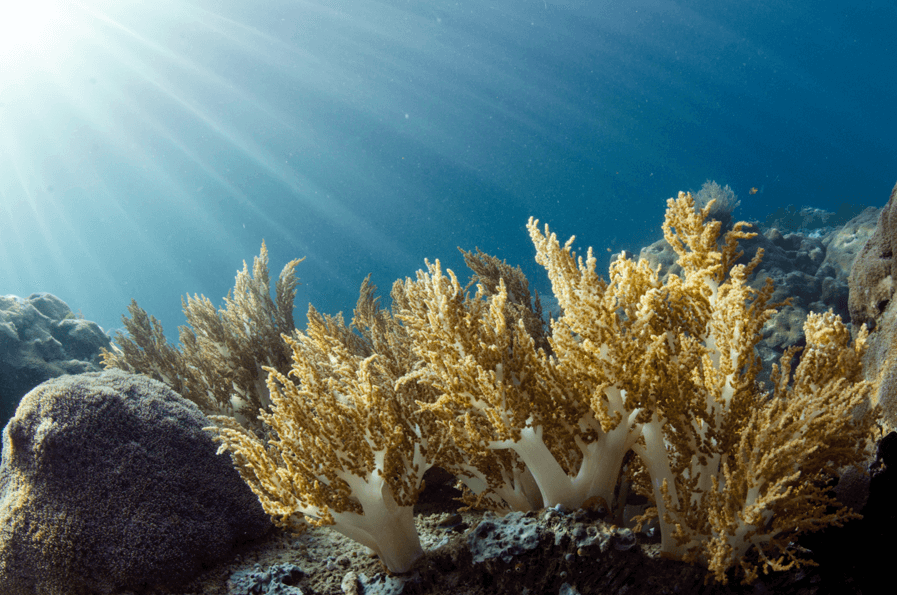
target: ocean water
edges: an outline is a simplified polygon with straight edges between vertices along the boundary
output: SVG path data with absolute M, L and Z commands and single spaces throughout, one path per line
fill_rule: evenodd
M 182 322 L 181 296 L 197 293 L 221 303 L 244 259 L 250 262 L 266 241 L 273 275 L 291 258 L 302 257 L 296 319 L 300 327 L 309 302 L 323 312 L 350 312 L 368 272 L 382 292 L 434 259 L 466 276 L 457 247 L 482 249 L 523 267 L 537 290 L 549 289 L 524 228 L 530 215 L 548 223 L 563 238 L 576 234 L 578 250 L 593 245 L 604 267 L 611 252 L 637 249 L 658 238 L 666 199 L 681 190 L 698 190 L 706 179 L 730 185 L 742 201 L 736 216 L 763 220 L 776 207 L 792 204 L 834 210 L 842 203 L 882 206 L 897 178 L 897 4 L 890 0 L 849 3 L 820 0 L 771 1 L 347 0 L 310 1 L 290 0 L 34 0 L 0 12 L 0 294 L 53 293 L 108 330 L 116 328 L 131 298 L 162 321 L 171 339 Z

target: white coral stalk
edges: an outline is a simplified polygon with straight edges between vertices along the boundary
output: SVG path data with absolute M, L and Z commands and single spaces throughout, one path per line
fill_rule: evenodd
M 303 520 L 332 528 L 370 548 L 392 572 L 406 572 L 423 553 L 414 523 L 413 506 L 422 488 L 423 476 L 440 450 L 440 434 L 419 410 L 414 399 L 423 397 L 413 384 L 398 385 L 396 379 L 407 369 L 399 329 L 387 314 L 376 309 L 369 292 L 363 287 L 356 318 L 361 337 L 343 323 L 341 317 L 325 317 L 310 308 L 308 331 L 296 333 L 296 338 L 284 337 L 294 356 L 290 377 L 270 368 L 267 385 L 272 402 L 271 413 L 260 412 L 260 418 L 275 431 L 266 444 L 228 417 L 212 418 L 220 425 L 213 429 L 224 449 L 231 450 L 236 467 L 278 525 L 296 530 Z M 380 346 L 381 353 L 372 353 L 375 345 Z
M 486 457 L 488 452 L 513 451 L 536 483 L 542 505 L 576 508 L 599 498 L 612 507 L 624 456 L 638 437 L 631 429 L 623 395 L 613 387 L 595 386 L 594 391 L 607 391 L 607 400 L 615 400 L 613 414 L 618 420 L 601 422 L 591 413 L 589 387 L 577 387 L 574 378 L 568 378 L 558 361 L 537 350 L 521 319 L 509 325 L 506 314 L 507 294 L 503 280 L 495 294 L 487 298 L 481 286 L 476 296 L 466 296 L 453 272 L 443 275 L 438 261 L 403 285 L 404 307 L 399 314 L 414 339 L 414 347 L 424 364 L 411 375 L 418 382 L 435 388 L 441 396 L 434 402 L 423 406 L 450 427 L 457 446 L 473 457 Z M 514 493 L 505 502 L 514 508 L 533 504 L 532 496 L 523 501 Z M 493 477 L 488 489 L 499 495 L 508 489 Z

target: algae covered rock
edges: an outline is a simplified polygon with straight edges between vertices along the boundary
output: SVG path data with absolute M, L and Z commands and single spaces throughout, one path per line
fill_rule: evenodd
M 3 431 L 3 455 L 0 464 L 0 592 L 11 595 L 38 593 L 45 595 L 109 593 L 117 589 L 176 585 L 194 576 L 205 565 L 225 557 L 236 542 L 259 537 L 271 526 L 259 503 L 231 465 L 230 457 L 216 456 L 216 445 L 202 428 L 210 424 L 197 407 L 155 380 L 115 370 L 56 378 L 37 387 L 23 398 L 14 416 Z

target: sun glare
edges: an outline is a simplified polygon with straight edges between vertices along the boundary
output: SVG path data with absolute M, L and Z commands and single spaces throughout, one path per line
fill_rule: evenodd
M 25 1 L 4 2 L 0 11 L 0 72 L 36 66 L 38 62 L 57 53 L 65 51 L 65 44 L 76 30 L 79 22 L 79 12 L 74 4 L 68 0 L 29 0 Z

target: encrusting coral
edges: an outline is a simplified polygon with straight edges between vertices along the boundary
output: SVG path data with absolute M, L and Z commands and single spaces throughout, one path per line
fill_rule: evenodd
M 258 409 L 266 409 L 270 404 L 263 365 L 285 371 L 289 370 L 290 352 L 280 336 L 294 331 L 293 306 L 298 280 L 294 271 L 301 258 L 285 264 L 276 284 L 275 299 L 271 298 L 267 248 L 263 241 L 259 257 L 255 257 L 251 275 L 246 262 L 237 275 L 234 289 L 225 299 L 225 307 L 218 310 L 206 296 L 187 296 L 183 305 L 188 324 L 179 328 L 180 349 L 171 346 L 165 338 L 162 326 L 156 318 L 149 315 L 133 301 L 128 308 L 131 318 L 122 317 L 129 336 L 118 333 L 112 350 L 103 350 L 104 366 L 134 373 L 140 373 L 165 383 L 185 397 L 196 403 L 204 414 L 224 414 L 235 418 L 245 426 L 264 433 L 257 417 Z
M 740 222 L 721 234 L 721 222 L 709 219 L 713 203 L 697 209 L 693 195 L 683 193 L 668 202 L 663 234 L 676 252 L 683 273 L 662 279 L 644 260 L 614 259 L 607 282 L 598 276 L 591 248 L 583 259 L 531 218 L 528 229 L 562 312 L 547 330 L 521 271 L 482 254 L 463 253 L 477 275 L 473 294 L 437 262 L 393 286 L 391 311 L 379 308 L 366 280 L 351 325 L 310 308 L 308 330 L 282 332 L 293 361 L 289 371 L 264 364 L 272 406 L 258 415 L 271 432 L 264 438 L 225 415 L 211 429 L 268 512 L 284 527 L 301 528 L 303 520 L 332 527 L 370 547 L 392 571 L 405 572 L 422 553 L 411 515 L 426 470 L 435 464 L 455 474 L 468 490 L 466 502 L 495 509 L 528 510 L 545 506 L 621 508 L 630 486 L 655 504 L 639 521 L 658 521 L 663 555 L 705 565 L 723 583 L 730 568 L 738 567 L 747 583 L 763 572 L 805 564 L 793 542 L 800 534 L 840 523 L 856 516 L 826 493 L 830 482 L 844 466 L 859 464 L 869 445 L 876 410 L 868 405 L 871 385 L 862 380 L 860 364 L 867 333 L 861 328 L 854 338 L 835 314 L 811 314 L 805 323 L 806 347 L 795 367 L 796 349 L 787 351 L 773 373 L 771 391 L 756 382 L 760 365 L 755 348 L 777 305 L 770 303 L 772 284 L 753 290 L 746 282 L 763 255 L 739 265 L 738 240 L 753 237 Z M 221 322 L 246 328 L 253 323 L 245 317 Z

